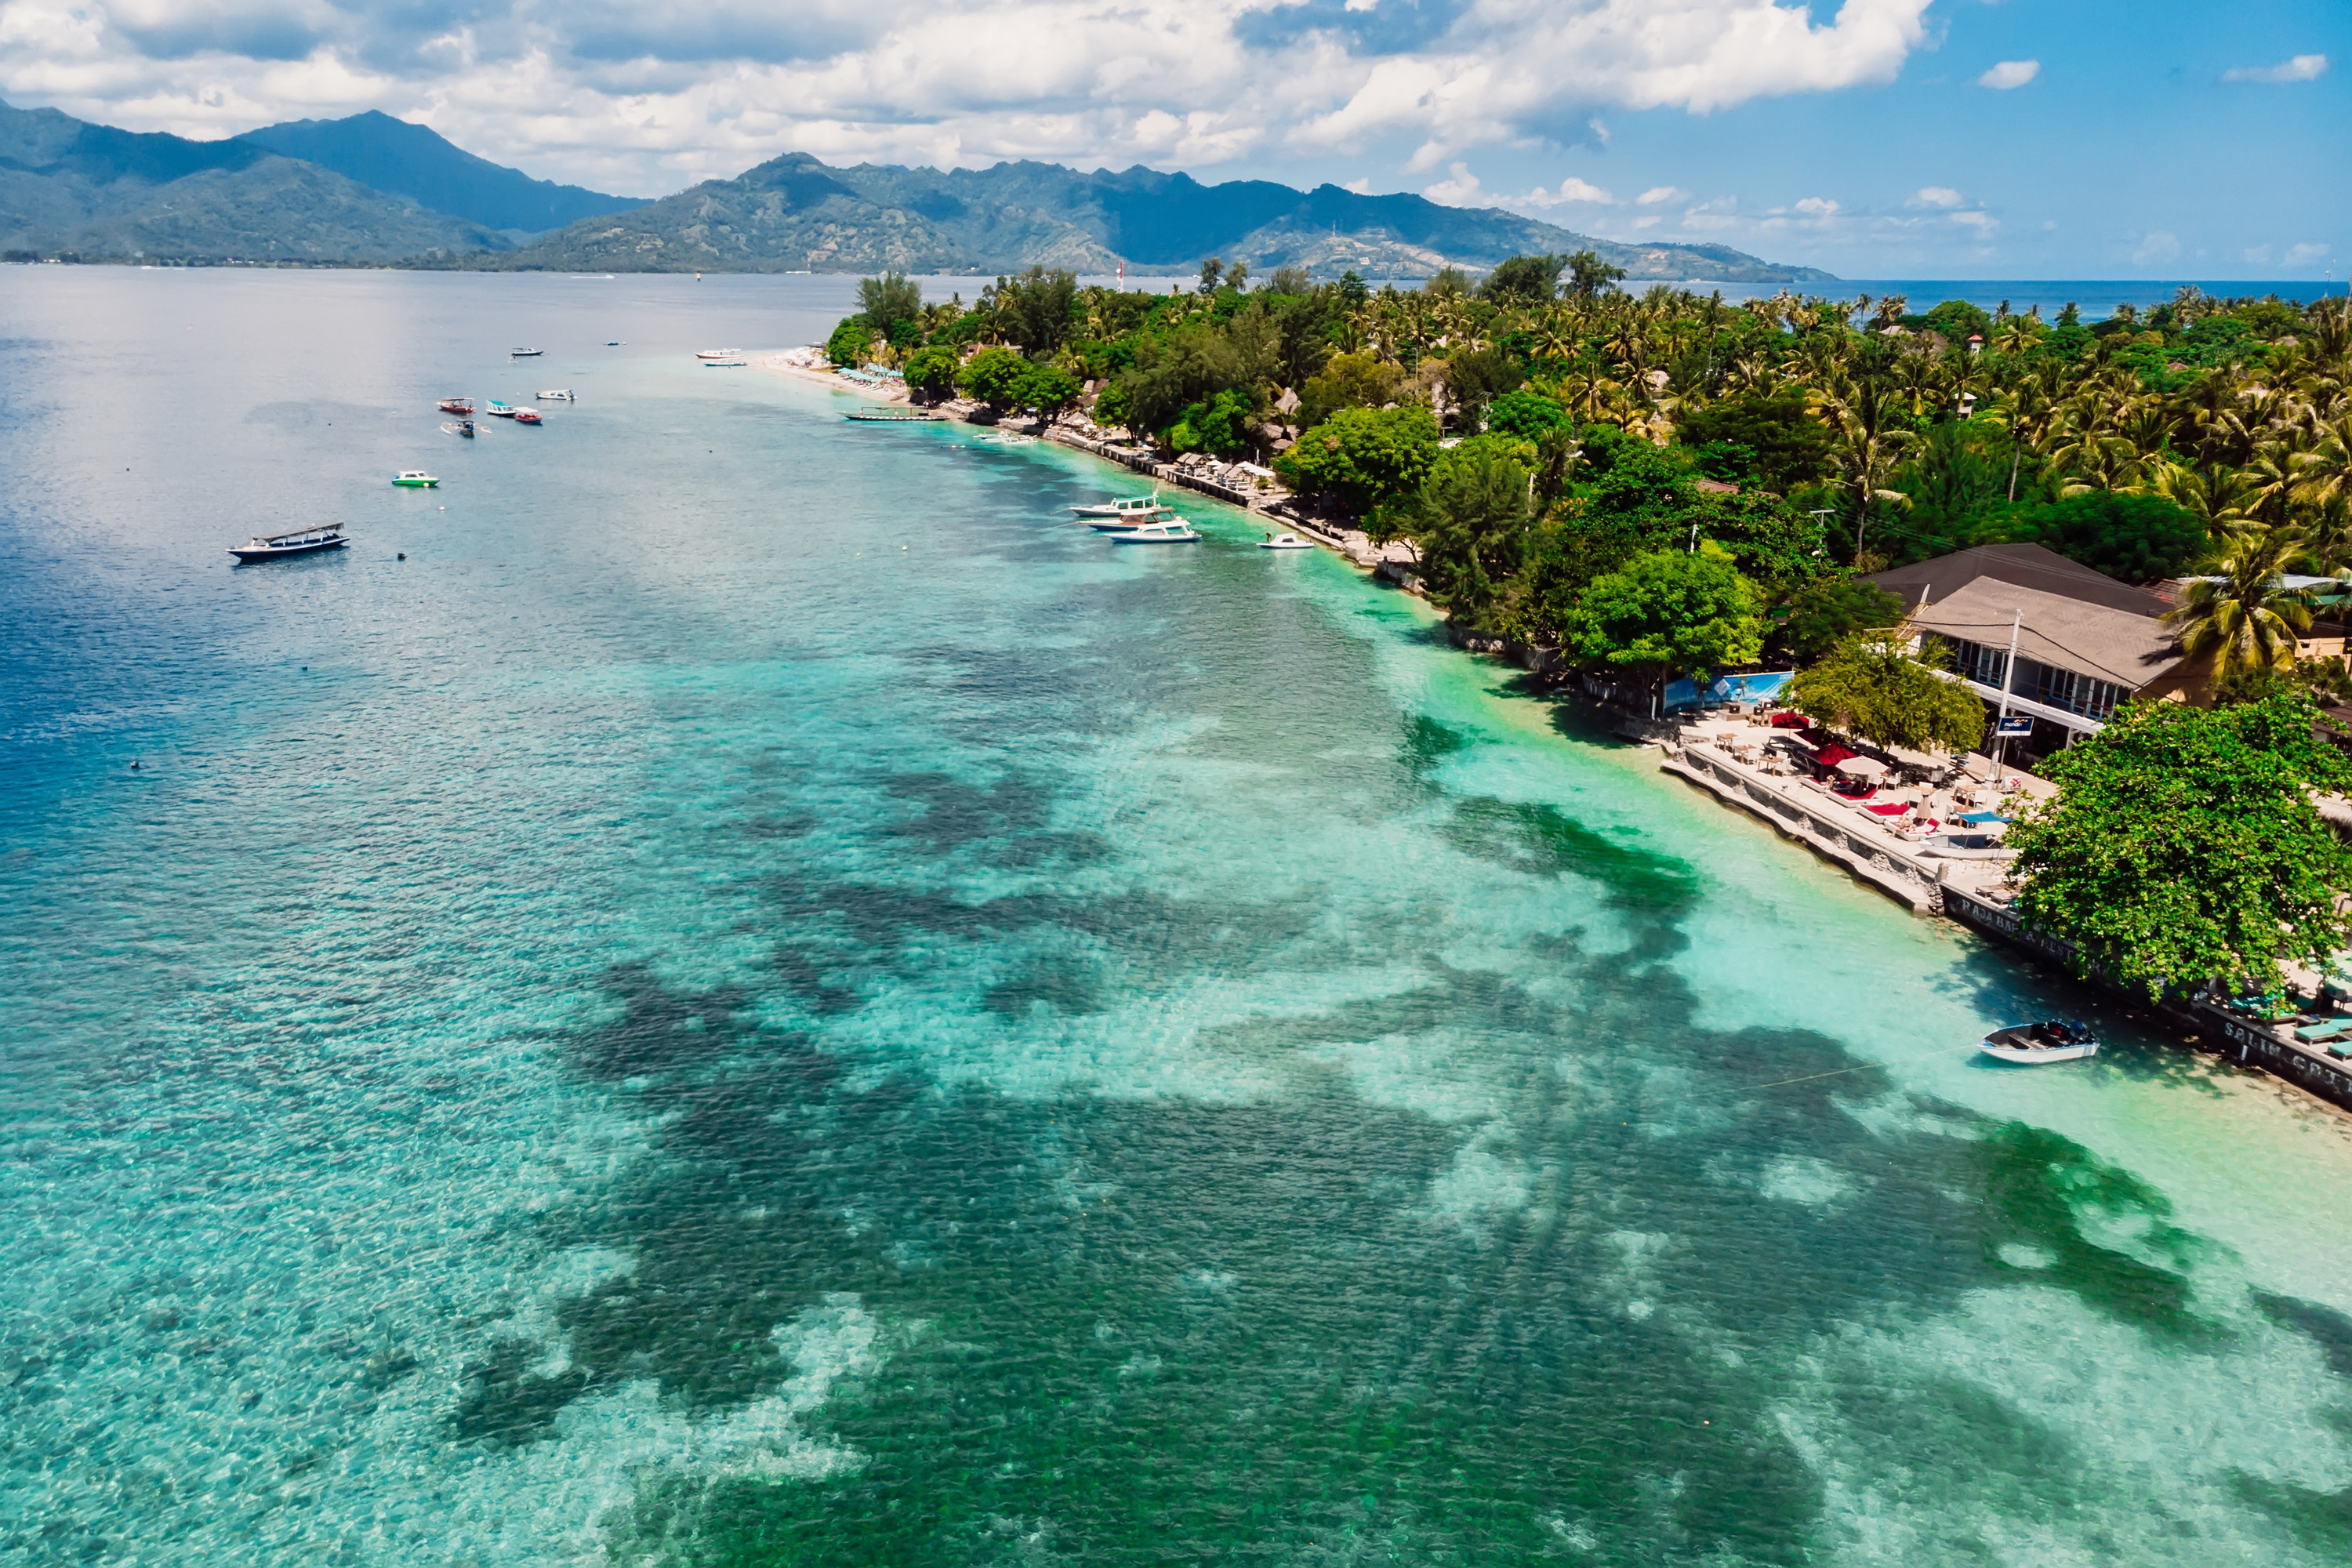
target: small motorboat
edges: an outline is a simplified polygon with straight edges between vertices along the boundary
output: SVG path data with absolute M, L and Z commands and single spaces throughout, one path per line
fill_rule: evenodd
M 704 368 L 742 368 L 748 366 L 748 361 L 741 358 L 702 358 Z
M 484 405 L 483 412 L 491 416 L 505 418 L 512 418 L 516 416 L 518 407 L 497 399 L 489 399 Z
M 534 407 L 520 405 L 511 411 L 510 416 L 518 425 L 539 426 L 543 423 L 540 412 Z
M 509 350 L 510 358 L 537 357 L 542 355 L 543 350 L 534 347 L 520 347 Z
M 1165 521 L 1152 522 L 1123 531 L 1107 534 L 1111 542 L 1118 544 L 1147 544 L 1198 542 L 1203 537 L 1181 518 L 1171 518 Z
M 476 435 L 476 427 L 472 419 L 468 418 L 459 422 L 444 422 L 440 427 L 445 434 L 468 438 L 474 438 Z
M 697 352 L 696 358 L 707 362 L 715 362 L 733 360 L 740 356 L 743 351 L 739 348 L 723 348 L 700 351 Z
M 1169 510 L 1156 492 L 1150 497 L 1118 500 L 1107 503 L 1076 506 L 1069 509 L 1078 518 L 1118 520 L 1131 524 L 1158 519 Z
M 576 395 L 571 389 L 541 390 L 535 395 L 543 401 L 555 401 L 576 402 Z
M 1313 550 L 1316 546 L 1294 534 L 1286 532 L 1279 535 L 1269 535 L 1256 546 L 1264 550 L 1286 551 Z
M 243 563 L 311 553 L 342 548 L 349 541 L 341 524 L 328 524 L 314 528 L 270 536 L 255 536 L 244 546 L 229 547 L 228 552 Z
M 1980 1043 L 1979 1050 L 1999 1060 L 2021 1065 L 2038 1065 L 2088 1058 L 2097 1053 L 2098 1042 L 2087 1025 L 2078 1021 L 2047 1020 L 1995 1031 Z
M 436 488 L 440 481 L 438 478 L 424 470 L 403 470 L 396 474 L 392 482 L 396 486 L 405 488 Z
M 905 408 L 869 408 L 844 414 L 844 417 L 851 422 L 892 423 L 939 422 L 945 416 L 928 410 Z
M 469 399 L 462 397 L 451 397 L 441 400 L 438 405 L 439 410 L 456 416 L 466 416 L 473 415 L 476 411 L 475 405 Z

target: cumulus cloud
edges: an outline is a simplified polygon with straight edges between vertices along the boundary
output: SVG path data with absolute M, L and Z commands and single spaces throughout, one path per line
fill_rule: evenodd
M 2144 264 L 2172 259 L 2180 254 L 2181 247 L 2177 236 L 2171 232 L 2159 230 L 2149 232 L 2137 240 L 2131 257 L 2135 262 Z
M 1689 193 L 1673 185 L 1661 185 L 1645 190 L 1636 198 L 1638 205 L 1654 205 L 1687 199 Z
M 1840 204 L 1834 200 L 1822 197 L 1805 197 L 1793 204 L 1793 211 L 1815 219 L 1826 219 L 1838 215 L 1842 209 Z
M 1616 205 L 1616 199 L 1609 191 L 1576 176 L 1570 176 L 1563 181 L 1556 192 L 1539 187 L 1522 199 L 1521 205 L 1543 208 L 1564 205 L 1578 204 L 1605 205 Z
M 1448 205 L 1468 205 L 1480 195 L 1481 181 L 1463 162 L 1452 163 L 1449 179 L 1423 187 L 1421 194 L 1431 201 Z
M 1754 100 L 1890 81 L 1922 39 L 1928 0 L 1845 0 L 1834 9 L 1787 0 L 930 0 L 926 5 L 769 0 L 0 0 L 0 96 L 130 128 L 215 137 L 276 120 L 377 109 L 428 123 L 459 143 L 540 174 L 638 194 L 660 193 L 796 148 L 823 157 L 972 165 L 1010 157 L 1206 166 L 1247 156 L 1419 144 L 1415 166 L 1436 171 L 1484 145 L 1607 139 L 1602 110 L 1667 109 L 1704 114 Z
M 2290 267 L 2306 266 L 2317 262 L 2330 255 L 2330 247 L 2323 244 L 2306 242 L 2294 245 L 2284 253 L 2284 263 Z
M 1958 191 L 1948 187 L 1927 186 L 1919 189 L 1914 198 L 1914 205 L 1939 208 L 1955 208 L 1961 205 L 1965 197 Z
M 2023 87 L 2036 79 L 2041 68 L 2038 60 L 2000 61 L 1977 78 L 1978 85 L 1996 90 L 2009 90 Z
M 2259 68 L 2235 68 L 2223 72 L 2223 79 L 2230 82 L 2287 83 L 2315 80 L 2326 72 L 2329 58 L 2324 54 L 2305 54 L 2297 56 L 2276 65 Z

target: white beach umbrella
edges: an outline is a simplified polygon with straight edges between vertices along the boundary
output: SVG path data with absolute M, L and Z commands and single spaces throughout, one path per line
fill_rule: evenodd
M 1886 764 L 1874 758 L 1856 756 L 1847 758 L 1835 764 L 1837 771 L 1853 778 L 1874 778 L 1886 773 Z

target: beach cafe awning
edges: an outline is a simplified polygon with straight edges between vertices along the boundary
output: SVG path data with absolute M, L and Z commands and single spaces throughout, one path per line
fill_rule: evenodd
M 1835 767 L 1849 760 L 1857 758 L 1860 754 L 1834 741 L 1828 741 L 1821 745 L 1813 759 L 1820 766 Z
M 1887 771 L 1885 763 L 1868 756 L 1849 755 L 1838 761 L 1834 765 L 1839 772 L 1853 777 L 1874 777 L 1883 774 Z

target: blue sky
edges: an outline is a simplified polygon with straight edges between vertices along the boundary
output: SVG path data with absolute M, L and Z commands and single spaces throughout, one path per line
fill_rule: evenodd
M 1343 185 L 1514 209 L 1612 239 L 1709 240 L 1853 277 L 2315 279 L 2351 263 L 2352 2 L 2337 0 L 1848 0 L 1810 8 L 1781 0 L 0 0 L 0 96 L 121 126 L 217 137 L 278 120 L 379 110 L 430 124 L 465 147 L 536 174 L 635 195 L 662 195 L 795 149 L 830 160 L 981 165 L 1009 156 Z

